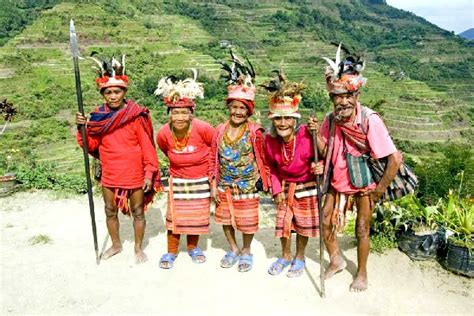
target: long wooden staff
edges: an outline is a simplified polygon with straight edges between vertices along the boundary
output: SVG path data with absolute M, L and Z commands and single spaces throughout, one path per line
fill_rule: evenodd
M 319 220 L 320 242 L 320 253 L 319 251 L 320 259 L 320 277 L 321 293 L 321 297 L 324 298 L 325 296 L 324 270 L 323 265 L 324 250 L 323 237 L 323 222 L 322 199 L 322 194 L 320 185 L 321 179 L 321 175 L 316 175 L 316 185 L 317 195 L 318 201 L 317 201 L 319 216 Z M 314 156 L 315 164 L 319 163 L 317 140 L 317 131 L 312 130 L 312 134 L 314 151 Z
M 88 196 L 90 213 L 94 243 L 94 245 L 96 256 L 96 262 L 98 265 L 100 261 L 99 256 L 96 225 L 94 208 L 94 204 L 92 190 L 92 184 L 91 180 L 89 159 L 88 152 L 88 144 L 86 134 L 85 125 L 80 125 L 80 130 L 82 138 L 83 144 L 83 151 L 87 188 Z M 70 44 L 73 58 L 76 88 L 76 92 L 79 112 L 84 116 L 84 110 L 83 105 L 82 94 L 79 65 L 78 61 L 79 57 L 79 51 L 75 29 L 74 23 L 71 18 L 70 25 Z

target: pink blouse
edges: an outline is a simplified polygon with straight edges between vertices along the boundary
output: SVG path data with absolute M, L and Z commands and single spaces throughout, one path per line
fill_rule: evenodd
M 289 164 L 285 165 L 283 162 L 283 149 L 284 143 L 280 136 L 274 137 L 270 135 L 266 135 L 265 140 L 265 153 L 267 162 L 270 168 L 272 188 L 272 194 L 275 195 L 282 192 L 282 181 L 301 183 L 315 180 L 315 176 L 312 172 L 311 167 L 311 163 L 314 162 L 314 150 L 311 133 L 310 132 L 306 125 L 302 125 L 295 136 L 295 151 L 293 160 Z

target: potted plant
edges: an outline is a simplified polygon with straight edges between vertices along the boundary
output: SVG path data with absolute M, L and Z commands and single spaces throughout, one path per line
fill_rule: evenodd
M 456 193 L 452 190 L 450 190 L 446 199 L 445 198 L 440 206 L 442 222 L 446 229 L 447 243 L 447 252 L 446 257 L 443 261 L 446 268 L 451 271 L 470 277 L 474 277 L 474 258 L 473 254 L 474 246 L 474 200 L 466 198 L 461 198 L 459 194 L 460 190 Z
M 400 221 L 400 231 L 398 237 L 398 243 L 399 249 L 409 256 L 412 260 L 424 260 L 435 259 L 444 245 L 443 236 L 437 222 L 439 218 L 438 206 L 423 206 L 418 198 L 413 195 L 408 195 L 395 202 L 403 211 L 403 215 Z

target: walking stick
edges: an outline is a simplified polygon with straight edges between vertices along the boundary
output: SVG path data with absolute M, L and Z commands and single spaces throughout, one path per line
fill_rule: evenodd
M 320 275 L 321 293 L 321 297 L 324 298 L 325 296 L 324 269 L 323 264 L 324 247 L 323 242 L 323 215 L 321 203 L 322 198 L 322 194 L 320 186 L 321 176 L 316 174 L 316 182 L 317 180 L 316 186 L 318 202 L 319 223 L 320 237 Z M 317 140 L 317 131 L 312 131 L 313 144 L 314 148 L 314 159 L 316 164 L 319 162 Z
M 99 255 L 97 237 L 96 225 L 94 207 L 93 197 L 92 192 L 92 185 L 90 173 L 90 168 L 88 152 L 88 146 L 86 134 L 85 125 L 80 125 L 80 130 L 82 138 L 83 144 L 83 151 L 87 188 L 88 196 L 90 213 L 94 243 L 94 245 L 96 256 L 96 263 L 99 264 Z M 79 58 L 79 51 L 75 29 L 74 23 L 71 18 L 70 25 L 70 44 L 73 58 L 76 88 L 76 92 L 79 112 L 84 115 L 81 84 L 80 77 L 80 72 L 78 60 Z

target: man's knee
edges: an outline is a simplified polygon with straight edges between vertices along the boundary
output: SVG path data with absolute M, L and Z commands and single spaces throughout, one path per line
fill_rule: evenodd
M 113 218 L 117 218 L 117 211 L 116 207 L 112 204 L 106 204 L 105 207 L 105 211 L 106 217 L 110 219 Z
M 136 220 L 142 221 L 145 220 L 145 216 L 144 212 L 143 207 L 138 207 L 136 208 L 132 208 L 132 210 L 131 210 L 133 218 Z

